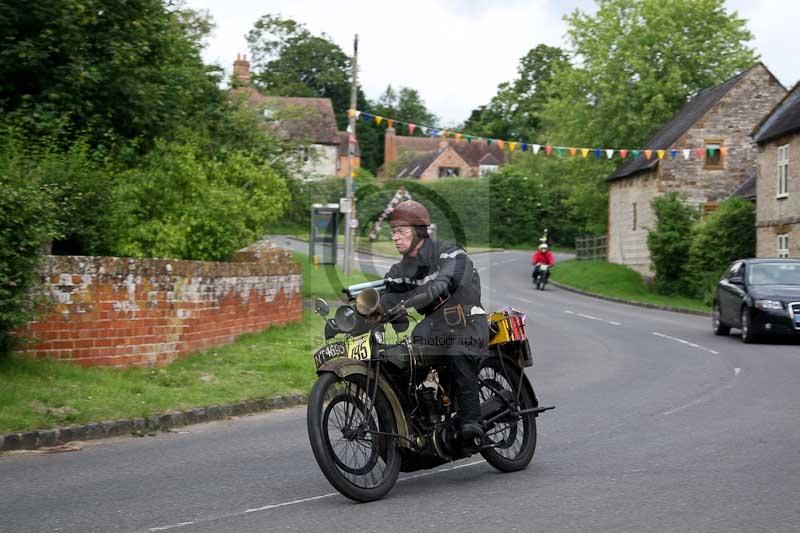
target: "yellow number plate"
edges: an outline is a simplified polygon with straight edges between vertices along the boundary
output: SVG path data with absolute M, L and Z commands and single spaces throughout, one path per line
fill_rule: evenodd
M 346 357 L 358 360 L 365 360 L 369 359 L 371 355 L 370 340 L 370 333 L 365 334 L 357 337 L 352 337 L 347 340 L 347 353 Z

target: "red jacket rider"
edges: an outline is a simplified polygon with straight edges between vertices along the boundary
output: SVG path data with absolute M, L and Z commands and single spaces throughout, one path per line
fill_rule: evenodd
M 539 249 L 533 255 L 531 261 L 531 265 L 544 264 L 549 266 L 553 266 L 555 262 L 553 254 L 549 250 L 547 244 L 543 244 L 539 246 Z

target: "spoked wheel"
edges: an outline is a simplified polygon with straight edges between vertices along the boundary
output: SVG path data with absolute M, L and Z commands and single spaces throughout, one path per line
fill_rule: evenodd
M 361 375 L 352 375 L 342 379 L 331 373 L 325 373 L 314 383 L 308 405 L 307 420 L 310 441 L 315 458 L 327 479 L 340 493 L 354 500 L 364 502 L 380 499 L 393 487 L 399 473 L 401 457 L 395 440 L 384 433 L 396 433 L 396 421 L 389 402 L 378 388 L 373 405 L 372 396 L 366 393 L 366 378 Z M 371 382 L 370 393 L 374 389 Z
M 532 460 L 535 450 L 537 437 L 536 420 L 533 415 L 510 415 L 497 421 L 486 431 L 487 442 L 493 447 L 483 449 L 480 454 L 494 467 L 503 472 L 510 472 L 524 469 Z M 506 361 L 502 363 L 498 357 L 489 357 L 482 362 L 479 375 L 480 381 L 480 400 L 483 404 L 498 393 L 510 398 L 518 398 L 518 409 L 523 410 L 535 407 L 533 396 L 520 380 L 519 370 Z M 521 388 L 518 396 L 516 392 Z

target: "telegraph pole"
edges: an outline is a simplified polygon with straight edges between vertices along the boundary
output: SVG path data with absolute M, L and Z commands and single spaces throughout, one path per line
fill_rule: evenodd
M 350 208 L 346 213 L 345 217 L 344 270 L 345 275 L 349 275 L 351 271 L 352 254 L 354 246 L 353 241 L 353 230 L 351 226 L 353 219 L 353 178 L 354 171 L 353 164 L 353 160 L 355 152 L 356 136 L 356 120 L 355 111 L 357 108 L 357 66 L 358 44 L 358 35 L 356 34 L 354 40 L 354 52 L 352 62 L 352 71 L 351 90 L 350 109 L 348 113 L 349 119 L 348 156 L 348 170 L 346 178 L 346 196 L 349 200 Z

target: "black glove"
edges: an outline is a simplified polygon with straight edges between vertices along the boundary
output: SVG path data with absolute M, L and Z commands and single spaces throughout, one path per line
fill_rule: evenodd
M 387 312 L 388 315 L 395 317 L 403 316 L 407 315 L 407 308 L 402 301 Z

